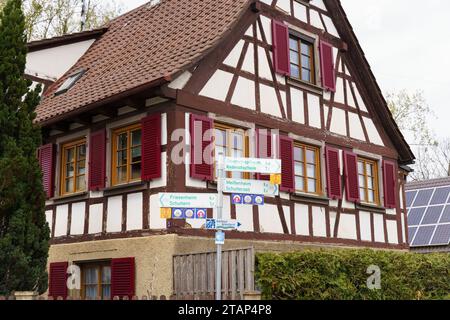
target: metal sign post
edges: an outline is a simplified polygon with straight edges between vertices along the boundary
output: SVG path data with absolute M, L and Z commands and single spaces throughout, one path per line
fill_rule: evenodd
M 218 173 L 218 182 L 217 189 L 218 193 L 217 206 L 217 219 L 220 220 L 223 218 L 222 212 L 223 208 L 223 193 L 225 174 L 225 170 L 224 157 L 223 153 L 219 153 L 217 165 Z M 216 243 L 217 248 L 216 269 L 216 300 L 218 301 L 222 300 L 222 285 L 221 280 L 222 274 L 222 244 Z M 224 232 L 219 230 L 216 232 Z

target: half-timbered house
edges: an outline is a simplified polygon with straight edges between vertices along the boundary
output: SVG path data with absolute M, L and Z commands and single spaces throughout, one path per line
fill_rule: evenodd
M 276 157 L 282 160 L 281 196 L 266 199 L 264 206 L 231 205 L 230 194 L 225 197 L 224 217 L 240 220 L 240 230 L 227 233 L 226 247 L 255 247 L 262 250 L 293 250 L 308 246 L 332 246 L 402 250 L 408 248 L 404 188 L 408 167 L 414 157 L 393 119 L 339 0 L 188 0 L 163 0 L 142 6 L 118 18 L 88 37 L 92 41 L 74 64 L 46 90 L 38 110 L 38 122 L 43 128 L 46 143 L 38 150 L 47 194 L 46 215 L 51 228 L 52 244 L 49 257 L 50 295 L 81 294 L 68 291 L 65 283 L 67 266 L 76 264 L 82 270 L 81 293 L 85 297 L 172 293 L 172 255 L 200 251 L 213 248 L 213 233 L 202 228 L 205 221 L 161 219 L 158 192 L 216 192 L 214 163 L 205 159 L 193 162 L 193 151 L 214 146 L 212 158 L 220 152 L 237 157 Z M 262 175 L 228 173 L 235 178 L 268 179 Z M 215 133 L 209 137 L 201 135 L 211 129 Z M 209 210 L 208 216 L 213 217 L 216 210 Z

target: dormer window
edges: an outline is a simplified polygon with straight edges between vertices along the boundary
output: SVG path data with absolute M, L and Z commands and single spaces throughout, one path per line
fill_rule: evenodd
M 55 93 L 55 95 L 59 95 L 65 93 L 71 88 L 73 87 L 78 80 L 82 77 L 85 72 L 85 70 L 81 70 L 72 75 L 68 77 Z
M 289 39 L 290 55 L 290 63 L 291 77 L 310 83 L 315 84 L 315 78 L 314 55 L 314 46 L 313 41 L 309 41 L 300 37 L 291 34 Z

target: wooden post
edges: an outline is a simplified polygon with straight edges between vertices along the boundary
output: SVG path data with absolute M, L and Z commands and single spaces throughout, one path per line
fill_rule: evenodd
M 255 301 L 257 300 L 261 300 L 261 292 L 257 291 L 245 291 L 243 294 L 243 300 L 251 300 Z

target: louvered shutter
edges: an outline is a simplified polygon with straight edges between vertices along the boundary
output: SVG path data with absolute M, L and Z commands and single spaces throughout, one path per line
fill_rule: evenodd
M 213 120 L 209 118 L 202 116 L 191 114 L 190 121 L 191 154 L 190 176 L 194 179 L 205 180 L 213 180 L 213 162 L 210 154 L 206 154 L 205 151 L 212 143 L 213 136 L 212 132 L 213 126 Z
M 59 262 L 57 263 L 50 263 L 49 278 L 49 295 L 55 299 L 59 297 L 66 299 L 68 294 L 67 281 L 68 277 L 67 272 L 68 266 L 68 262 Z
M 52 198 L 54 195 L 54 189 L 55 167 L 55 151 L 56 149 L 54 144 L 48 144 L 39 148 L 38 153 L 39 162 L 42 172 L 42 181 L 44 190 L 48 198 Z
M 273 20 L 272 23 L 273 49 L 273 57 L 275 72 L 284 75 L 290 75 L 290 69 L 289 46 L 289 31 L 287 26 L 281 22 Z
M 351 152 L 344 152 L 344 161 L 345 183 L 346 197 L 347 201 L 354 202 L 359 202 L 360 200 L 359 186 L 358 171 L 358 159 L 357 155 Z
M 145 118 L 141 121 L 142 127 L 142 170 L 141 177 L 143 181 L 148 181 L 162 177 L 161 176 L 161 114 L 155 114 L 157 115 L 152 115 Z
M 89 190 L 96 191 L 105 188 L 106 172 L 106 130 L 104 129 L 91 134 L 90 138 L 89 149 Z
M 343 198 L 342 197 L 341 180 L 340 169 L 339 154 L 339 150 L 327 147 L 326 150 L 326 159 L 327 185 L 328 197 L 334 200 Z
M 282 179 L 281 190 L 288 192 L 295 192 L 294 175 L 294 144 L 293 139 L 286 136 L 280 136 L 280 157 L 282 164 Z
M 396 194 L 397 190 L 396 185 L 396 176 L 395 172 L 396 168 L 395 163 L 387 161 L 383 161 L 383 166 L 384 190 L 384 197 L 385 207 L 391 209 L 396 208 L 397 202 Z
M 132 298 L 135 294 L 135 258 L 127 258 L 113 259 L 111 263 L 111 298 L 118 297 L 122 298 L 126 296 Z
M 269 129 L 256 129 L 256 145 L 257 157 L 263 159 L 272 158 L 272 137 L 271 133 Z M 270 180 L 270 175 L 261 174 L 257 173 L 257 179 L 260 180 Z
M 333 47 L 329 44 L 325 42 L 321 41 L 320 44 L 321 71 L 322 73 L 322 85 L 327 89 L 334 92 L 336 91 L 336 85 L 334 60 L 333 55 Z

